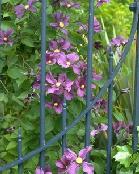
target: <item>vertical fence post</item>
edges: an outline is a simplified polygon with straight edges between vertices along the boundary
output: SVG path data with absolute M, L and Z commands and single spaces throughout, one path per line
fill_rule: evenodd
M 113 100 L 112 102 L 113 94 L 113 82 L 112 82 L 109 87 L 108 90 L 108 136 L 107 151 L 107 157 L 106 172 L 107 174 L 111 174 L 111 155 L 112 139 L 112 114 Z M 113 71 L 113 53 L 112 48 L 110 45 L 109 52 L 109 78 L 111 78 Z
M 135 73 L 134 88 L 134 100 L 133 115 L 133 145 L 132 143 L 133 151 L 135 152 L 137 151 L 138 139 L 138 135 L 137 126 L 139 126 L 139 17 L 138 19 L 137 32 L 136 47 L 136 56 L 135 69 Z M 138 9 L 139 2 L 137 2 L 137 7 Z
M 19 160 L 22 159 L 22 137 L 21 128 L 19 128 L 18 131 L 18 158 Z M 18 174 L 22 174 L 23 172 L 23 164 L 19 164 L 18 167 Z
M 93 47 L 93 43 L 94 27 L 94 0 L 89 0 L 89 12 L 88 29 L 88 43 L 87 60 L 87 75 L 86 80 L 87 84 L 86 93 L 86 106 L 87 108 L 90 104 L 90 103 L 92 96 L 92 91 L 91 87 L 92 83 L 92 61 Z M 85 146 L 89 146 L 90 144 L 90 124 L 91 114 L 91 110 L 86 114 L 86 118 L 85 133 Z M 89 154 L 87 157 L 87 160 L 89 160 Z
M 46 71 L 46 0 L 42 0 L 41 3 L 41 78 L 40 95 L 40 146 L 44 146 L 45 144 L 45 90 L 46 92 L 45 87 Z M 42 151 L 40 154 L 40 168 L 44 169 L 45 165 L 45 151 Z
M 67 106 L 65 97 L 64 96 L 63 102 L 63 106 L 62 119 L 62 130 L 65 130 L 67 125 Z M 62 136 L 62 155 L 63 155 L 66 148 L 66 134 Z

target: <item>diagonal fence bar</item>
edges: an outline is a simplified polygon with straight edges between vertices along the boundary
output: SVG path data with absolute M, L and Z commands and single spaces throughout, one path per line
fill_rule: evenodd
M 112 139 L 112 114 L 113 100 L 112 102 L 113 94 L 113 81 L 112 81 L 108 89 L 108 136 L 107 151 L 107 159 L 106 170 L 106 174 L 111 174 L 111 155 Z M 113 53 L 112 48 L 110 45 L 109 52 L 109 78 L 111 78 L 113 71 Z
M 62 119 L 62 130 L 66 130 L 67 122 L 67 106 L 65 97 L 64 96 L 63 102 L 63 106 Z M 65 133 L 62 137 L 62 155 L 63 155 L 66 148 L 66 135 Z
M 40 95 L 40 145 L 42 148 L 45 144 L 45 91 L 46 91 L 45 87 L 46 71 L 46 0 L 42 0 L 41 3 L 41 78 Z M 44 169 L 45 165 L 45 153 L 43 150 L 40 154 L 40 168 Z
M 89 0 L 89 12 L 88 29 L 88 42 L 87 59 L 87 75 L 86 80 L 87 84 L 86 91 L 86 106 L 87 108 L 90 104 L 92 96 L 92 91 L 91 87 L 92 83 L 92 61 L 93 47 L 93 43 L 94 27 L 94 0 Z M 89 110 L 86 115 L 86 119 L 85 132 L 85 146 L 89 146 L 90 144 L 90 124 L 91 114 L 91 110 Z M 89 156 L 88 155 L 87 160 L 89 160 Z

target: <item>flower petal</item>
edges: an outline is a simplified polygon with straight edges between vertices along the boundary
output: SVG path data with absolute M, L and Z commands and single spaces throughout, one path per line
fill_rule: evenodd
M 67 173 L 70 174 L 77 174 L 78 170 L 79 170 L 79 166 L 76 162 L 72 162 L 69 166 L 67 170 Z
M 83 165 L 83 171 L 88 174 L 94 174 L 94 168 L 92 164 L 85 162 L 84 161 L 82 167 Z
M 87 147 L 81 150 L 80 149 L 79 156 L 80 157 L 82 158 L 85 159 L 87 154 L 90 152 L 91 152 L 92 148 L 91 146 L 87 146 Z

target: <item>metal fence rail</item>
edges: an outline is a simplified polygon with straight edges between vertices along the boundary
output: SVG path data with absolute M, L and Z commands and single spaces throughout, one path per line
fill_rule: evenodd
M 18 135 L 18 158 L 10 163 L 0 167 L 0 172 L 10 169 L 15 166 L 18 166 L 18 173 L 21 174 L 23 173 L 23 163 L 38 154 L 40 154 L 40 167 L 43 169 L 45 166 L 45 150 L 54 143 L 59 140 L 62 140 L 62 154 L 67 146 L 66 135 L 68 131 L 78 124 L 83 117 L 86 121 L 85 126 L 85 146 L 90 145 L 90 122 L 91 110 L 96 103 L 107 90 L 108 88 L 108 133 L 107 156 L 107 166 L 106 173 L 111 174 L 111 157 L 112 135 L 112 107 L 113 85 L 113 81 L 123 64 L 125 60 L 135 36 L 137 30 L 137 39 L 136 56 L 135 83 L 134 106 L 134 112 L 133 117 L 134 115 L 133 136 L 133 149 L 135 153 L 137 149 L 138 137 L 137 126 L 139 126 L 139 67 L 139 23 L 138 19 L 139 13 L 139 4 L 138 0 L 135 0 L 133 4 L 131 4 L 130 9 L 134 14 L 132 26 L 128 42 L 124 49 L 120 60 L 114 69 L 113 66 L 113 54 L 111 46 L 108 51 L 109 53 L 109 79 L 106 81 L 96 97 L 92 102 L 91 98 L 92 90 L 91 92 L 92 69 L 93 62 L 92 58 L 94 37 L 94 29 L 92 28 L 94 21 L 94 0 L 89 0 L 89 20 L 88 22 L 89 26 L 88 39 L 88 43 L 87 74 L 87 88 L 86 107 L 71 124 L 72 125 L 67 125 L 67 113 L 66 108 L 67 106 L 65 97 L 63 100 L 62 124 L 62 131 L 50 140 L 49 141 L 45 140 L 45 129 L 48 129 L 45 125 L 45 118 L 47 121 L 47 115 L 45 115 L 45 84 L 46 64 L 45 65 L 46 56 L 45 58 L 47 30 L 46 32 L 46 6 L 47 2 L 46 0 L 42 0 L 41 21 L 41 76 L 40 99 L 40 146 L 36 149 L 23 156 L 22 155 L 22 135 L 21 128 L 19 128 Z M 1 8 L 2 0 L 0 0 L 0 15 L 1 13 Z M 89 162 L 89 155 L 87 159 Z M 0 19 L 1 22 L 1 16 Z

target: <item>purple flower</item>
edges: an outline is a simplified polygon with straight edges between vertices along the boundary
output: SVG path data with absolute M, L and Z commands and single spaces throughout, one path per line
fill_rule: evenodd
M 66 74 L 63 74 L 65 73 L 59 75 L 58 77 L 55 77 L 51 74 L 53 73 L 49 73 L 46 75 L 47 87 L 47 93 L 50 94 L 55 94 L 59 95 L 63 94 L 67 100 L 71 100 L 73 97 L 72 92 L 72 88 L 73 82 L 67 78 Z
M 95 129 L 91 131 L 90 135 L 93 137 L 95 137 L 98 133 L 99 135 L 99 130 Z
M 123 121 L 119 121 L 114 123 L 113 124 L 114 133 L 116 134 L 119 134 L 120 130 L 125 128 L 126 126 L 126 125 Z
M 128 40 L 123 37 L 124 36 L 118 36 L 114 38 L 113 38 L 111 42 L 112 45 L 116 47 L 118 47 L 123 46 L 127 44 Z
M 101 31 L 101 27 L 100 22 L 96 19 L 98 18 L 94 17 L 94 30 L 96 33 Z
M 102 99 L 101 99 L 97 101 L 94 107 L 94 108 L 97 112 L 100 111 L 101 108 L 106 114 L 108 110 L 108 104 L 106 100 Z
M 105 3 L 109 3 L 111 1 L 109 0 L 97 0 L 97 7 L 98 7 Z
M 36 168 L 35 174 L 52 174 L 51 170 L 49 166 L 46 166 L 44 170 L 39 167 Z
M 94 80 L 98 81 L 102 79 L 102 75 L 100 74 L 98 74 L 94 71 L 93 70 L 92 77 L 93 75 L 93 80 Z
M 75 53 L 69 53 L 71 54 L 67 54 L 64 58 L 64 56 L 59 58 L 58 60 L 58 64 L 62 66 L 63 68 L 67 68 L 71 67 L 79 60 L 79 56 Z
M 38 89 L 37 90 L 40 89 L 40 75 L 37 75 L 34 83 L 33 84 L 33 89 L 36 89 L 34 90 Z
M 54 14 L 55 23 L 54 21 L 54 23 L 50 23 L 50 27 L 51 25 L 52 27 L 60 30 L 65 34 L 67 34 L 67 29 L 66 31 L 65 27 L 68 26 L 69 22 L 69 16 L 64 15 L 63 13 L 58 12 Z
M 46 55 L 46 64 L 52 65 L 56 64 L 57 60 L 57 57 L 55 56 L 56 55 L 51 52 L 47 52 Z
M 12 46 L 13 42 L 11 39 L 12 33 L 13 35 L 13 30 L 12 29 L 8 29 L 7 31 L 0 30 L 0 45 L 6 45 L 4 44 Z
M 17 18 L 22 18 L 24 15 L 25 11 L 29 11 L 33 13 L 37 12 L 36 11 L 36 7 L 35 9 L 34 4 L 35 2 L 36 4 L 37 0 L 28 0 L 28 1 L 27 5 L 20 4 L 16 6 L 15 7 L 15 11 Z
M 94 18 L 94 31 L 97 33 L 101 31 L 101 27 L 100 23 L 96 18 L 95 16 Z M 88 24 L 77 23 L 80 25 L 78 31 L 78 33 L 81 33 L 85 31 L 88 31 Z
M 100 132 L 105 131 L 107 131 L 108 127 L 106 124 L 101 123 L 99 127 L 98 128 Z
M 51 102 L 47 102 L 46 104 L 46 108 L 47 107 L 54 110 L 55 112 L 59 114 L 62 113 L 62 108 L 63 110 L 62 103 L 62 102 L 59 96 L 55 95 L 52 96 L 52 101 Z
M 87 154 L 91 152 L 92 148 L 93 147 L 89 146 L 85 148 L 80 151 L 78 155 L 74 152 L 72 150 L 68 149 L 65 150 L 64 154 L 61 159 L 56 162 L 56 166 L 58 167 L 58 173 L 61 174 L 66 172 L 68 174 L 77 174 L 78 170 L 82 167 L 83 171 L 84 172 L 88 174 L 94 174 L 94 168 L 92 164 L 85 161 L 85 159 L 87 155 Z
M 102 124 L 102 122 L 97 128 L 91 131 L 90 135 L 94 137 L 96 135 L 102 132 L 103 132 L 107 131 L 108 127 L 106 124 Z
M 84 73 L 87 68 L 87 64 L 83 61 L 79 61 L 71 67 L 73 67 L 73 69 L 74 73 L 78 75 L 81 75 L 81 73 L 84 74 Z
M 75 84 L 77 91 L 77 96 L 82 97 L 84 97 L 86 93 L 86 78 L 84 77 L 79 77 L 77 78 L 79 79 L 75 80 Z M 92 88 L 94 89 L 97 87 L 93 84 L 92 83 Z
M 56 40 L 52 40 L 49 44 L 49 46 L 50 50 L 56 53 L 58 53 L 62 51 L 63 52 L 64 51 L 68 51 L 71 47 L 71 45 L 69 41 L 62 38 L 63 39 Z
M 126 132 L 128 134 L 132 132 L 132 127 L 133 125 L 131 123 L 127 124 L 124 123 L 126 122 L 120 121 L 113 123 L 113 126 L 114 132 L 117 136 L 119 134 L 121 129 L 124 129 Z
M 69 8 L 80 8 L 80 4 L 79 3 L 75 3 L 69 0 L 61 0 L 60 2 L 60 6 L 66 7 Z

